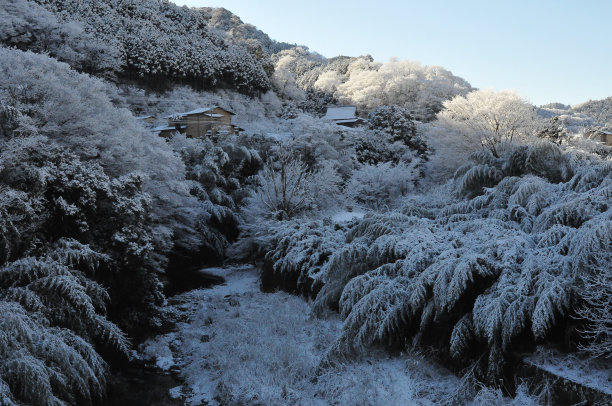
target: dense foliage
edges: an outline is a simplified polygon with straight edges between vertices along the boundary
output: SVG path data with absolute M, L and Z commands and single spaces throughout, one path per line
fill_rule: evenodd
M 464 97 L 460 96 L 444 102 L 444 110 L 437 115 L 438 122 L 447 129 L 458 129 L 464 136 L 468 137 L 473 145 L 480 145 L 497 155 L 497 146 L 500 142 L 524 139 L 530 136 L 538 123 L 534 107 L 524 100 L 514 92 L 508 91 L 495 92 L 491 90 L 480 90 L 471 92 Z
M 416 343 L 436 344 L 460 365 L 476 362 L 478 379 L 496 383 L 512 351 L 529 349 L 532 344 L 559 338 L 559 333 L 585 302 L 599 313 L 588 315 L 594 322 L 600 349 L 602 340 L 610 340 L 605 335 L 607 300 L 581 289 L 583 276 L 594 282 L 609 277 L 609 256 L 600 255 L 612 249 L 610 164 L 595 157 L 578 153 L 564 153 L 551 143 L 532 146 L 504 146 L 498 159 L 486 151 L 472 156 L 472 162 L 459 170 L 452 185 L 459 196 L 468 196 L 457 201 L 424 197 L 410 200 L 399 210 L 369 215 L 349 228 L 345 243 L 339 246 L 337 234 L 320 227 L 305 234 L 330 241 L 312 245 L 320 248 L 305 258 L 325 258 L 317 263 L 317 280 L 325 284 L 316 299 L 314 309 L 317 314 L 324 314 L 326 308 L 339 309 L 345 318 L 343 335 L 328 354 L 330 360 L 376 344 L 403 344 L 404 340 L 414 338 Z M 275 260 L 275 270 L 295 273 L 303 258 L 280 242 L 277 250 L 268 255 Z M 278 241 L 303 241 L 303 230 L 287 227 Z M 607 291 L 598 288 L 603 296 Z
M 110 46 L 104 41 L 86 30 L 83 24 L 72 20 L 61 19 L 34 1 L 18 0 L 4 0 L 0 11 L 0 44 L 40 53 L 45 52 L 59 60 L 66 62 L 78 70 L 105 76 L 119 70 L 121 64 L 118 50 Z
M 128 355 L 129 342 L 117 324 L 134 336 L 160 325 L 160 306 L 164 301 L 162 280 L 169 260 L 179 253 L 201 263 L 223 256 L 224 249 L 236 234 L 236 203 L 245 196 L 240 181 L 257 171 L 260 160 L 255 152 L 231 144 L 222 149 L 207 141 L 177 139 L 171 145 L 145 130 L 127 110 L 114 107 L 110 98 L 118 98 L 117 91 L 100 81 L 79 73 L 46 56 L 1 48 L 0 57 L 0 141 L 0 305 L 3 309 L 3 331 L 0 342 L 1 385 L 5 399 L 36 404 L 86 404 L 101 397 L 104 391 L 104 363 L 96 351 Z
M 408 110 L 400 106 L 393 105 L 377 107 L 368 117 L 368 126 L 370 131 L 358 137 L 355 148 L 357 160 L 361 163 L 366 163 L 372 165 L 388 162 L 395 164 L 400 162 L 409 163 L 417 157 L 422 158 L 426 156 L 427 146 L 423 139 L 417 133 L 413 117 Z
M 230 137 L 216 144 L 208 139 L 190 139 L 178 134 L 171 141 L 171 146 L 176 153 L 181 156 L 186 168 L 185 176 L 191 195 L 197 198 L 199 202 L 198 210 L 192 214 L 198 219 L 197 227 L 202 239 L 200 250 L 204 250 L 210 262 L 214 257 L 221 259 L 228 245 L 236 239 L 238 232 L 239 217 L 238 212 L 238 207 L 248 194 L 246 182 L 259 171 L 262 165 L 262 161 L 257 151 L 246 147 L 235 137 Z

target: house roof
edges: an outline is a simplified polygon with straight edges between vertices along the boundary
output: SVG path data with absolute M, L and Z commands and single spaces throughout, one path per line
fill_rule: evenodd
M 171 130 L 175 130 L 177 129 L 176 126 L 162 125 L 155 127 L 150 129 L 151 132 L 157 132 Z M 187 127 L 186 125 L 182 125 L 178 127 L 181 129 L 183 129 Z
M 348 120 L 356 118 L 356 106 L 328 106 L 326 114 L 324 118 L 332 120 Z
M 187 116 L 192 115 L 202 114 L 215 109 L 220 109 L 230 114 L 231 115 L 236 115 L 233 112 L 223 108 L 219 106 L 213 105 L 215 106 L 211 106 L 203 107 L 189 111 L 186 112 L 176 113 L 170 115 L 165 117 L 165 118 L 170 119 L 176 116 L 183 117 Z M 211 114 L 206 114 L 212 117 L 214 117 L 211 112 Z M 220 114 L 219 117 L 221 116 Z
M 363 121 L 361 118 L 356 117 L 354 118 L 348 119 L 334 120 L 335 123 L 338 124 L 355 123 Z

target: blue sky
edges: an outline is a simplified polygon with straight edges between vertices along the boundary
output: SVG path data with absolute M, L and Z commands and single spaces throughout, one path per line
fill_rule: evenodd
M 393 57 L 420 61 L 424 64 L 443 66 L 478 88 L 513 89 L 537 105 L 555 101 L 570 104 L 612 96 L 612 0 L 530 0 L 482 1 L 478 0 L 364 1 L 315 0 L 301 1 L 275 0 L 176 0 L 177 5 L 223 7 L 238 15 L 245 22 L 253 24 L 276 40 L 304 45 L 325 56 L 371 54 L 375 60 L 384 62 Z

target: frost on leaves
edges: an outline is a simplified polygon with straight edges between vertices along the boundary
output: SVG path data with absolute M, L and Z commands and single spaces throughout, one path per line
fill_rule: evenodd
M 315 314 L 323 314 L 326 307 L 339 308 L 346 319 L 342 336 L 327 356 L 332 359 L 377 343 L 386 344 L 435 333 L 436 338 L 442 338 L 451 355 L 458 360 L 474 360 L 478 353 L 487 356 L 479 377 L 494 382 L 498 377 L 508 352 L 548 339 L 555 326 L 575 313 L 577 304 L 584 303 L 582 316 L 591 322 L 591 329 L 586 332 L 597 344 L 591 351 L 600 355 L 609 354 L 609 296 L 596 278 L 607 278 L 611 258 L 602 254 L 610 251 L 612 238 L 612 195 L 610 191 L 609 162 L 569 160 L 553 146 L 530 146 L 520 154 L 499 148 L 500 157 L 496 158 L 486 152 L 475 158 L 476 163 L 459 174 L 456 184 L 461 194 L 474 197 L 446 206 L 429 205 L 423 200 L 423 210 L 406 209 L 407 216 L 394 211 L 383 214 L 371 214 L 349 228 L 345 244 L 335 250 L 323 266 L 325 285 L 314 302 Z M 549 159 L 567 168 L 561 172 L 545 163 Z M 580 289 L 583 283 L 593 289 Z M 522 158 L 525 164 L 516 164 Z

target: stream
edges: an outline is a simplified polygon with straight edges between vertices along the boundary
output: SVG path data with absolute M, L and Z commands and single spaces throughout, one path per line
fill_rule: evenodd
M 179 399 L 172 399 L 169 390 L 182 385 L 182 381 L 178 375 L 178 371 L 164 371 L 155 366 L 140 361 L 136 361 L 124 366 L 111 367 L 111 373 L 108 379 L 107 397 L 102 404 L 106 406 L 167 406 L 182 405 L 183 401 Z M 173 296 L 195 289 L 208 288 L 225 283 L 224 278 L 204 270 L 200 270 L 168 286 L 166 293 L 170 302 Z M 177 325 L 171 325 L 169 329 L 174 329 Z
M 176 399 L 172 399 L 169 394 L 170 389 L 181 385 L 182 383 L 177 374 L 169 374 L 152 367 L 143 365 L 139 366 L 132 366 L 119 371 L 113 371 L 108 383 L 107 399 L 102 403 L 107 406 L 161 406 L 182 405 L 183 401 Z

